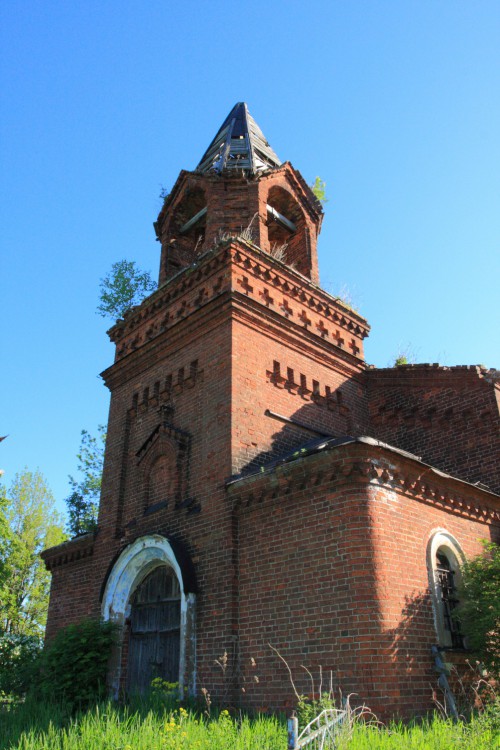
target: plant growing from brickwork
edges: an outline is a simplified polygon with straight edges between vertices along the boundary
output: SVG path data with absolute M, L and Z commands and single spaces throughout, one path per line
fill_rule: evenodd
M 399 346 L 396 356 L 393 361 L 389 366 L 395 367 L 402 366 L 410 364 L 415 364 L 416 360 L 416 354 L 413 348 L 409 343 L 405 346 Z
M 112 647 L 117 639 L 117 626 L 111 622 L 88 619 L 59 630 L 55 637 L 46 646 L 40 659 L 38 674 L 33 687 L 34 692 L 46 699 L 62 701 L 73 707 L 84 707 L 105 697 L 107 692 L 106 683 L 107 669 Z
M 465 562 L 461 569 L 462 579 L 459 589 L 460 604 L 457 610 L 457 615 L 467 639 L 467 644 L 483 663 L 491 674 L 500 680 L 500 545 L 489 542 L 484 542 L 484 553 Z
M 310 186 L 312 191 L 317 199 L 323 204 L 329 201 L 326 195 L 326 182 L 322 180 L 319 176 L 316 176 L 315 181 Z
M 285 242 L 281 244 L 274 243 L 271 247 L 269 252 L 271 256 L 277 260 L 282 262 L 286 262 L 286 250 L 289 244 Z
M 100 281 L 100 303 L 97 308 L 97 313 L 103 317 L 107 317 L 116 320 L 121 318 L 134 306 L 139 304 L 152 292 L 157 288 L 157 284 L 152 278 L 149 272 L 141 271 L 133 261 L 122 260 L 113 264 L 110 273 Z
M 336 295 L 334 295 L 341 304 L 348 309 L 354 312 L 358 312 L 358 307 L 355 303 L 353 297 L 353 291 L 344 283 Z
M 92 436 L 87 430 L 82 430 L 80 448 L 77 454 L 78 470 L 82 477 L 79 481 L 70 475 L 69 480 L 72 490 L 66 501 L 68 512 L 68 529 L 71 536 L 76 536 L 94 531 L 97 525 L 97 517 L 101 487 L 106 435 L 106 429 L 104 425 L 98 425 L 98 436 Z
M 160 190 L 159 197 L 162 202 L 162 204 L 165 204 L 169 197 L 170 193 L 170 191 L 162 185 Z

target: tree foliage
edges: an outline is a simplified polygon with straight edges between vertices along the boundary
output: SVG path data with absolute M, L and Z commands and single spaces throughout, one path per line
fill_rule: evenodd
M 32 473 L 26 469 L 16 476 L 3 501 L 3 516 L 8 532 L 0 551 L 2 575 L 0 582 L 0 633 L 4 635 L 41 637 L 46 619 L 50 586 L 50 576 L 39 556 L 43 549 L 59 544 L 65 538 L 61 517 L 54 509 L 54 498 L 39 470 Z
M 32 684 L 37 668 L 38 661 L 42 649 L 43 641 L 40 635 L 24 635 L 12 634 L 0 634 L 0 697 L 7 696 L 21 697 L 25 695 Z
M 6 557 L 9 543 L 11 536 L 10 528 L 8 523 L 6 514 L 8 501 L 4 484 L 0 484 L 0 592 L 5 583 L 7 574 L 7 570 Z
M 74 536 L 93 531 L 97 524 L 97 516 L 100 496 L 106 434 L 106 429 L 104 425 L 98 425 L 98 436 L 93 436 L 84 429 L 81 433 L 81 442 L 79 451 L 77 455 L 78 469 L 82 477 L 79 481 L 72 476 L 68 476 L 72 491 L 66 501 L 68 512 L 68 531 Z
M 468 646 L 474 651 L 492 674 L 500 679 L 500 545 L 484 542 L 484 553 L 466 562 L 461 569 L 462 579 L 459 593 L 461 602 L 457 614 L 467 639 Z
M 97 313 L 103 317 L 108 317 L 114 320 L 121 318 L 133 306 L 139 304 L 146 296 L 157 288 L 157 284 L 148 272 L 141 271 L 133 261 L 121 260 L 113 264 L 110 273 L 100 281 L 100 303 L 97 308 Z

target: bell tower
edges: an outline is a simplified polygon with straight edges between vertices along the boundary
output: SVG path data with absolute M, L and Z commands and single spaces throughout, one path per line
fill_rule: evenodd
M 321 205 L 298 171 L 288 162 L 281 162 L 242 102 L 231 110 L 194 171 L 181 172 L 154 225 L 161 248 L 159 288 L 107 332 L 116 346 L 115 361 L 102 374 L 111 396 L 97 533 L 46 553 L 54 573 L 48 632 L 89 615 L 115 618 L 121 628 L 110 679 L 116 692 L 143 688 L 153 673 L 141 673 L 143 662 L 158 667 L 160 676 L 194 689 L 196 683 L 221 688 L 211 666 L 230 644 L 237 654 L 240 624 L 237 560 L 239 539 L 234 511 L 228 489 L 235 475 L 264 474 L 269 466 L 318 437 L 364 434 L 363 339 L 369 331 L 365 319 L 318 287 L 317 241 L 322 219 Z M 160 626 L 160 609 L 172 613 L 168 632 Z M 149 650 L 143 660 L 143 640 Z
M 319 280 L 317 258 L 317 238 L 321 227 L 322 211 L 321 205 L 298 171 L 289 162 L 281 163 L 243 102 L 234 106 L 213 139 L 194 172 L 181 172 L 154 225 L 157 237 L 162 246 L 159 281 L 160 285 L 194 262 L 222 239 L 241 235 L 266 252 L 283 261 L 316 284 Z
M 363 340 L 369 329 L 366 321 L 353 310 L 319 288 L 317 242 L 323 216 L 321 204 L 301 175 L 289 162 L 281 162 L 243 102 L 234 105 L 194 170 L 181 172 L 153 225 L 161 248 L 158 290 L 111 329 L 110 334 L 117 347 L 115 364 L 105 375 L 111 387 L 120 372 L 133 370 L 142 377 L 136 403 L 149 405 L 152 393 L 157 404 L 174 403 L 180 429 L 188 429 L 183 421 L 187 390 L 195 381 L 207 402 L 202 418 L 212 425 L 210 413 L 217 411 L 218 460 L 227 476 L 273 459 L 317 433 L 337 435 L 351 434 L 362 427 L 364 408 L 355 379 L 364 371 Z M 159 363 L 169 375 L 144 385 L 149 361 Z M 268 417 L 271 412 L 307 425 L 306 430 L 284 427 Z M 208 385 L 208 373 L 217 380 L 218 403 Z M 193 451 L 198 440 L 193 432 Z M 200 370 L 205 378 L 201 387 Z

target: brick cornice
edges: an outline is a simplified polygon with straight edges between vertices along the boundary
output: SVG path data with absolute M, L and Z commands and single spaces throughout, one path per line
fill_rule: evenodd
M 292 337 L 296 344 L 301 339 L 301 350 L 306 340 L 309 354 L 335 361 L 349 374 L 364 368 L 364 362 L 356 353 L 355 342 L 361 347 L 362 338 L 368 334 L 369 328 L 365 321 L 300 274 L 261 250 L 240 239 L 227 241 L 201 257 L 197 263 L 181 272 L 144 301 L 139 307 L 133 309 L 109 331 L 110 338 L 116 343 L 116 362 L 101 374 L 109 388 L 156 362 L 158 345 L 170 347 L 178 337 L 189 335 L 183 323 L 188 320 L 195 329 L 202 328 L 205 334 L 209 325 L 231 295 L 234 303 L 249 310 L 259 311 L 252 323 L 264 318 L 275 329 L 274 334 L 281 336 L 284 330 L 295 333 Z M 281 305 L 271 310 L 261 300 L 242 293 L 241 284 L 249 274 L 275 295 L 279 291 Z M 345 342 L 336 344 L 322 336 L 326 327 L 345 332 Z M 287 308 L 282 306 L 286 297 Z
M 315 285 L 311 281 L 280 261 L 275 259 L 267 253 L 247 243 L 239 241 L 231 244 L 231 252 L 232 260 L 242 273 L 264 281 L 269 287 L 279 291 L 294 304 L 298 317 L 301 311 L 316 315 L 324 320 L 334 324 L 348 333 L 363 339 L 368 335 L 370 328 L 366 320 L 349 308 L 337 298 L 333 297 Z
M 139 306 L 132 309 L 107 332 L 116 346 L 116 360 L 120 359 L 175 325 L 178 321 L 205 304 L 227 288 L 229 277 L 222 272 L 230 259 L 241 271 L 240 282 L 245 274 L 261 280 L 266 286 L 279 292 L 292 303 L 298 320 L 303 315 L 310 316 L 312 326 L 318 327 L 320 318 L 351 336 L 361 340 L 368 335 L 369 327 L 366 321 L 354 311 L 350 310 L 339 300 L 330 296 L 305 277 L 258 248 L 239 239 L 233 239 L 218 246 L 200 257 L 198 261 L 164 284 Z
M 475 487 L 424 465 L 418 461 L 391 454 L 389 462 L 380 459 L 385 452 L 383 448 L 372 448 L 373 455 L 368 455 L 366 446 L 352 443 L 348 445 L 302 457 L 298 449 L 296 460 L 276 466 L 269 470 L 227 483 L 227 493 L 236 511 L 243 511 L 265 501 L 281 500 L 285 502 L 288 495 L 305 490 L 336 492 L 346 485 L 361 485 L 367 488 L 385 488 L 450 513 L 472 520 L 487 524 L 500 523 L 500 497 Z
M 290 349 L 306 356 L 316 362 L 327 366 L 350 377 L 355 377 L 364 371 L 364 362 L 346 352 L 335 347 L 307 331 L 304 330 L 291 321 L 284 319 L 275 312 L 264 307 L 245 296 L 234 292 L 232 300 L 232 314 L 233 318 L 250 327 L 258 330 L 263 334 L 274 340 L 279 340 L 287 345 Z
M 227 289 L 224 293 L 215 295 L 201 311 L 193 310 L 184 318 L 178 321 L 178 324 L 172 327 L 165 336 L 159 335 L 148 341 L 119 360 L 101 373 L 105 383 L 111 391 L 131 378 L 142 374 L 150 367 L 158 363 L 159 357 L 164 358 L 178 349 L 180 344 L 185 345 L 189 342 L 201 337 L 209 336 L 211 332 L 224 323 L 230 324 L 230 318 L 227 313 L 230 303 L 230 294 Z
M 228 279 L 216 274 L 231 256 L 227 245 L 205 254 L 200 261 L 185 269 L 162 286 L 145 300 L 140 306 L 133 308 L 125 315 L 125 319 L 117 322 L 108 332 L 111 339 L 117 346 L 116 358 L 120 359 L 175 325 L 193 311 L 204 305 L 211 299 L 223 292 L 228 285 Z
M 47 570 L 51 571 L 55 568 L 92 556 L 96 533 L 92 532 L 72 539 L 54 547 L 44 550 L 41 555 Z

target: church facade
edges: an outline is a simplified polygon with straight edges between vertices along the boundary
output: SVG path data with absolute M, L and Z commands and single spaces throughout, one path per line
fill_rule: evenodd
M 103 377 L 111 396 L 98 529 L 42 553 L 53 579 L 46 636 L 89 615 L 117 621 L 121 638 L 113 656 L 109 677 L 112 692 L 144 690 L 157 675 L 197 694 L 204 688 L 216 699 L 265 710 L 289 707 L 295 701 L 287 670 L 276 651 L 287 661 L 301 693 L 312 692 L 304 667 L 381 712 L 406 715 L 432 708 L 432 687 L 437 685 L 431 646 L 448 650 L 447 660 L 463 661 L 465 642 L 452 617 L 461 560 L 481 552 L 481 539 L 500 541 L 499 372 L 475 366 L 406 365 L 378 370 L 364 363 L 363 342 L 370 330 L 365 318 L 320 288 L 316 247 L 322 219 L 322 206 L 295 167 L 279 160 L 242 102 L 230 112 L 194 172 L 182 171 L 154 224 L 161 249 L 159 288 L 109 330 L 117 355 Z

